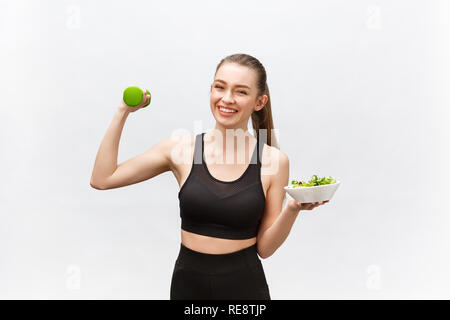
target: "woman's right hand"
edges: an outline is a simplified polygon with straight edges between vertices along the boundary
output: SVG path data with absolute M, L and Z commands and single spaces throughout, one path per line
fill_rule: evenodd
M 143 102 L 137 106 L 133 107 L 126 104 L 122 98 L 119 108 L 119 110 L 126 112 L 134 112 L 140 109 L 146 105 L 149 101 L 150 97 L 151 96 L 146 93 L 146 88 L 142 89 L 144 95 Z

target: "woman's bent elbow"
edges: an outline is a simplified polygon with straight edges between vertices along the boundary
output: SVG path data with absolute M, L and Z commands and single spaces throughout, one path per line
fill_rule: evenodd
M 90 182 L 90 186 L 95 189 L 100 190 L 104 190 L 107 189 L 102 186 L 103 185 L 98 184 L 91 180 Z
M 261 259 L 266 259 L 271 256 L 271 254 L 263 253 L 265 252 L 258 251 L 258 254 Z

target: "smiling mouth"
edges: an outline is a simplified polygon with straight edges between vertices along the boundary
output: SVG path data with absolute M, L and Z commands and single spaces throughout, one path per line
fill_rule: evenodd
M 222 106 L 218 106 L 219 111 L 223 112 L 224 113 L 232 114 L 233 113 L 237 113 L 238 111 L 234 109 L 226 108 Z

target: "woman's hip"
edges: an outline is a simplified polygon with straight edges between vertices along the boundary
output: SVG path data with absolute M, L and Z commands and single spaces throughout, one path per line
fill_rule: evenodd
M 199 252 L 191 249 L 180 243 L 180 250 L 175 264 L 183 267 L 183 269 L 203 274 L 213 275 L 230 273 L 241 269 L 250 268 L 259 266 L 263 267 L 257 253 L 256 244 L 234 252 L 223 254 L 212 254 Z
M 180 247 L 180 252 L 176 261 L 172 278 L 171 289 L 171 299 L 261 299 L 270 300 L 269 290 L 263 268 L 256 250 L 256 244 L 244 249 L 235 252 L 224 254 L 207 254 L 195 251 L 186 247 L 182 243 Z

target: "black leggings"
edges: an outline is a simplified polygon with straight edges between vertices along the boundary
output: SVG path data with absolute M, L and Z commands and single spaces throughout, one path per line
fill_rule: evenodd
M 241 250 L 225 254 L 210 254 L 198 252 L 188 248 L 181 243 L 179 254 L 174 267 L 171 283 L 170 294 L 170 300 L 221 299 L 231 299 L 270 300 L 269 290 L 262 265 L 256 250 L 256 244 Z

